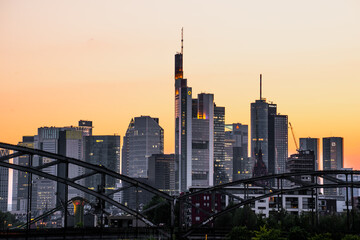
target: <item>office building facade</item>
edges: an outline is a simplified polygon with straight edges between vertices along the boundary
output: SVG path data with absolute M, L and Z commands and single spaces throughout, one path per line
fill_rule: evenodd
M 142 116 L 140 117 L 136 117 L 130 121 L 129 126 L 123 139 L 122 158 L 122 174 L 126 175 L 133 178 L 148 178 L 148 157 L 154 154 L 163 154 L 164 148 L 164 132 L 163 128 L 159 124 L 159 118 L 152 118 L 148 116 Z
M 148 173 L 148 177 L 150 185 L 151 185 L 159 190 L 167 193 L 171 195 L 176 194 L 175 183 L 175 154 L 154 154 L 148 158 L 148 167 L 149 165 Z
M 229 182 L 229 177 L 227 176 L 227 172 L 225 158 L 225 107 L 220 107 L 215 105 L 214 108 L 214 185 L 216 185 L 224 183 Z
M 197 109 L 197 118 L 192 118 L 192 186 L 212 186 L 214 183 L 214 98 L 213 94 L 202 93 L 198 95 L 197 103 L 192 106 Z
M 8 182 L 9 176 L 9 169 L 4 167 L 0 167 L 0 211 L 5 212 L 9 211 L 8 210 L 8 188 L 9 180 Z M 0 149 L 0 157 L 9 155 L 9 150 L 4 149 Z
M 299 150 L 297 154 L 293 154 L 288 158 L 287 165 L 287 171 L 291 173 L 304 172 L 308 172 L 315 171 L 315 158 L 314 151 L 310 150 Z M 312 182 L 312 180 L 311 176 L 306 176 L 302 175 L 300 176 L 296 176 L 294 177 L 295 179 L 307 182 Z
M 286 171 L 286 164 L 288 156 L 288 119 L 287 115 L 276 115 L 274 118 L 274 145 L 275 153 L 273 173 L 276 174 L 285 173 Z
M 12 210 L 14 211 L 18 211 L 24 213 L 25 213 L 27 209 L 28 193 L 29 175 L 28 172 L 13 170 L 13 203 Z M 30 148 L 34 148 L 34 136 L 24 136 L 21 143 L 20 141 L 18 144 L 20 146 Z M 30 159 L 29 155 L 23 155 L 13 160 L 19 165 L 22 166 L 29 166 L 29 163 Z
M 257 169 L 257 174 L 261 173 L 264 174 L 273 174 L 285 172 L 285 167 L 288 151 L 287 115 L 277 115 L 277 105 L 272 103 L 268 103 L 265 98 L 262 98 L 261 93 L 261 74 L 260 76 L 260 99 L 251 104 L 251 156 L 253 160 L 254 167 L 257 166 L 257 167 L 261 166 L 261 171 Z M 265 164 L 257 164 L 255 163 L 261 160 Z M 259 155 L 261 150 L 261 157 Z
M 299 148 L 301 149 L 299 150 L 309 150 L 314 152 L 315 169 L 316 171 L 319 170 L 319 158 L 320 160 L 319 153 L 320 153 L 319 148 L 319 139 L 317 138 L 313 138 L 307 137 L 309 138 L 300 138 L 299 140 L 300 144 Z
M 225 134 L 225 165 L 226 173 L 229 179 L 229 182 L 252 177 L 251 176 L 251 170 L 252 166 L 250 160 L 248 156 L 248 125 L 244 125 L 240 123 L 235 123 L 231 124 L 227 124 Z
M 341 137 L 330 137 L 326 138 L 323 138 L 323 170 L 339 170 L 343 168 L 344 166 L 344 159 L 343 142 L 343 138 Z M 337 189 L 333 188 L 324 188 L 324 194 L 327 195 L 338 195 L 338 193 Z M 328 180 L 324 179 L 324 184 L 331 184 L 332 182 Z
M 103 166 L 116 172 L 120 174 L 120 136 L 116 135 L 94 135 L 92 136 L 85 136 L 85 162 L 97 165 Z M 99 186 L 101 182 L 101 176 L 98 174 L 93 176 L 87 177 L 85 180 L 85 186 L 93 190 L 97 191 Z M 117 181 L 116 179 L 106 175 L 105 182 L 105 189 L 111 189 L 115 188 Z M 86 170 L 85 173 L 92 171 L 90 170 Z

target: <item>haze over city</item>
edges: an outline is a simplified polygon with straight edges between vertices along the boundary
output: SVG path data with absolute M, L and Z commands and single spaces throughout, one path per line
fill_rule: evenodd
M 121 1 L 15 1 L 1 1 L 0 6 L 0 72 L 1 86 L 0 93 L 2 116 L 0 123 L 0 141 L 17 145 L 23 135 L 35 135 L 38 127 L 75 125 L 80 118 L 93 121 L 95 134 L 118 134 L 123 136 L 132 117 L 147 115 L 158 118 L 165 132 L 165 153 L 174 153 L 174 53 L 180 50 L 180 30 L 184 26 L 184 76 L 194 90 L 193 95 L 203 92 L 214 93 L 216 103 L 226 107 L 226 123 L 239 122 L 250 125 L 250 103 L 259 98 L 259 74 L 263 73 L 263 96 L 278 105 L 278 112 L 287 115 L 294 128 L 296 137 L 323 137 L 338 136 L 344 138 L 345 167 L 360 169 L 359 135 L 360 131 L 360 98 L 358 93 L 360 78 L 357 71 L 360 61 L 359 1 L 302 1 L 296 4 L 285 1 L 258 1 L 254 2 L 232 1 L 223 2 L 211 1 L 139 1 L 135 2 Z M 295 152 L 295 146 L 289 130 L 289 155 Z

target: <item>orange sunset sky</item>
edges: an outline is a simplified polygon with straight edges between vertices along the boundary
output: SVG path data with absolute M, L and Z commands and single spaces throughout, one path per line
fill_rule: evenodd
M 93 120 L 95 135 L 118 133 L 123 136 L 132 117 L 143 115 L 158 117 L 165 132 L 165 153 L 174 152 L 174 54 L 180 50 L 180 30 L 184 26 L 184 73 L 195 95 L 201 92 L 214 93 L 217 106 L 226 106 L 226 122 L 250 124 L 250 103 L 259 98 L 259 74 L 263 73 L 263 96 L 277 104 L 279 113 L 287 115 L 294 128 L 296 137 L 323 137 L 338 136 L 344 138 L 345 166 L 360 169 L 360 72 L 360 2 L 356 0 L 325 0 L 311 1 L 263 0 L 247 1 L 233 0 L 223 1 L 201 0 L 192 1 L 148 0 L 131 1 L 57 0 L 26 0 L 10 1 L 0 0 L 0 141 L 15 144 L 21 141 L 22 135 L 36 135 L 38 127 L 76 125 L 78 120 Z M 295 152 L 294 141 L 289 130 L 289 155 Z

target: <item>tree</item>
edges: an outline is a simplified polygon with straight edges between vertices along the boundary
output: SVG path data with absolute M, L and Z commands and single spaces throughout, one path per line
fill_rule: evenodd
M 281 231 L 277 229 L 266 229 L 268 228 L 264 225 L 265 226 L 261 226 L 259 231 L 255 231 L 255 237 L 252 238 L 252 240 L 278 240 L 285 239 L 281 237 Z
M 310 240 L 332 240 L 331 234 L 329 233 L 324 233 L 322 234 L 317 234 L 309 239 Z
M 288 239 L 291 240 L 307 240 L 308 238 L 308 234 L 305 230 L 298 226 L 295 226 L 290 229 Z
M 148 204 L 144 206 L 143 211 L 145 212 L 145 216 L 151 221 L 154 223 L 159 224 L 166 224 L 164 225 L 170 226 L 171 222 L 170 205 L 166 200 L 158 196 L 154 196 Z M 150 209 L 147 211 L 145 210 Z
M 4 230 L 9 228 L 14 227 L 20 224 L 20 223 L 16 218 L 14 215 L 9 212 L 1 212 L 0 210 L 0 229 Z
M 252 233 L 246 228 L 248 227 L 242 226 L 237 226 L 232 229 L 230 233 L 227 234 L 226 239 L 233 240 L 251 240 Z
M 346 236 L 341 239 L 343 240 L 360 240 L 360 236 L 354 235 L 346 235 Z

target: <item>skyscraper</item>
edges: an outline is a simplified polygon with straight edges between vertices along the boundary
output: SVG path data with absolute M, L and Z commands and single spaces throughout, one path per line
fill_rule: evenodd
M 287 165 L 287 170 L 291 173 L 313 171 L 315 170 L 315 160 L 314 151 L 310 150 L 299 150 L 297 154 L 293 154 L 288 158 Z M 296 176 L 293 178 L 303 181 L 311 182 L 313 177 L 309 176 Z
M 197 105 L 193 104 L 193 107 L 197 107 L 197 118 L 192 118 L 192 186 L 212 186 L 214 179 L 214 98 L 213 94 L 200 93 L 202 94 L 198 94 Z
M 326 138 L 323 138 L 323 170 L 338 170 L 344 167 L 343 158 L 344 154 L 343 149 L 343 138 L 341 137 L 330 137 Z
M 314 158 L 315 164 L 315 169 L 316 171 L 319 170 L 319 139 L 317 138 L 313 138 L 307 137 L 309 138 L 300 138 L 300 150 L 310 150 L 314 152 L 314 154 L 315 160 Z
M 274 125 L 275 133 L 274 143 L 275 154 L 274 168 L 273 173 L 276 174 L 285 173 L 286 171 L 286 164 L 288 156 L 288 119 L 287 115 L 277 115 L 273 118 L 275 119 Z
M 9 180 L 8 182 L 9 173 L 9 169 L 4 167 L 0 167 L 0 211 L 5 212 L 7 212 L 8 208 L 8 186 Z M 0 157 L 4 156 L 9 155 L 9 150 L 4 149 L 0 149 Z
M 148 175 L 149 183 L 154 187 L 169 194 L 173 194 L 176 192 L 175 187 L 175 158 L 174 154 L 154 154 L 148 158 L 149 164 Z
M 175 55 L 175 148 L 176 188 L 182 192 L 187 190 L 192 184 L 192 88 L 187 86 L 187 79 L 184 79 L 183 68 L 183 36 L 181 42 L 181 52 Z
M 225 151 L 225 107 L 220 107 L 215 105 L 214 108 L 214 184 L 217 185 L 223 183 L 229 182 L 229 179 L 226 172 Z
M 323 170 L 338 170 L 342 169 L 344 164 L 343 161 L 344 152 L 343 151 L 343 138 L 341 137 L 329 137 L 327 138 L 323 138 Z M 327 188 L 324 189 L 324 194 L 327 195 L 337 195 L 337 189 Z M 331 181 L 324 179 L 324 184 L 332 183 Z
M 148 157 L 154 154 L 163 154 L 164 148 L 164 132 L 163 128 L 159 124 L 159 118 L 152 118 L 148 116 L 142 116 L 140 117 L 136 117 L 131 120 L 125 135 L 123 139 L 122 158 L 122 174 L 135 178 L 148 178 Z
M 33 176 L 32 211 L 37 210 L 49 210 L 56 207 L 57 200 L 56 196 L 57 188 L 57 182 L 38 176 Z M 58 153 L 59 147 L 59 133 L 61 129 L 56 127 L 42 127 L 38 129 L 38 134 L 34 138 L 34 148 L 53 153 Z M 45 157 L 34 156 L 33 161 L 33 166 L 40 166 L 54 161 L 55 160 Z M 49 174 L 57 175 L 57 166 L 54 165 L 41 170 Z
M 28 190 L 28 179 L 29 175 L 28 172 L 13 170 L 13 180 L 14 184 L 13 191 L 13 206 L 12 210 L 19 211 L 25 213 L 25 212 L 27 208 Z M 21 143 L 20 141 L 17 145 L 30 148 L 34 148 L 34 136 L 24 136 Z M 16 161 L 18 165 L 23 166 L 28 166 L 30 160 L 29 155 L 23 155 L 13 160 Z
M 103 166 L 119 173 L 120 171 L 120 136 L 116 135 L 97 135 L 95 136 L 85 136 L 85 162 L 93 164 Z M 92 176 L 85 178 L 85 186 L 89 188 L 94 190 L 98 190 L 98 186 L 101 182 L 101 176 L 99 174 Z M 115 187 L 117 180 L 114 178 L 107 176 L 106 175 L 105 184 L 106 189 Z M 87 173 L 91 171 L 91 170 L 84 172 Z
M 262 98 L 262 77 L 260 74 L 260 99 L 251 104 L 251 155 L 254 162 L 254 166 L 261 166 L 261 171 L 256 172 L 261 173 L 273 174 L 280 173 L 285 171 L 285 165 L 287 157 L 287 140 L 288 136 L 287 129 L 287 115 L 277 115 L 277 105 L 272 103 L 268 103 L 265 98 Z M 256 165 L 256 161 L 260 158 L 259 153 L 261 149 L 262 154 L 261 158 L 264 165 L 260 164 Z

